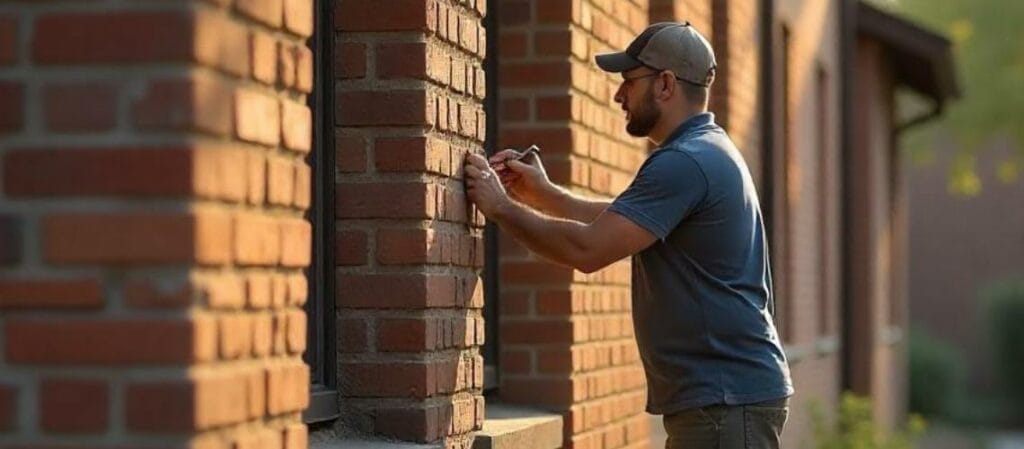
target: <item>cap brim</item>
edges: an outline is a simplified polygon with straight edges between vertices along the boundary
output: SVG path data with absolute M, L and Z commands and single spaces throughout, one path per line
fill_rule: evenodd
M 596 55 L 595 60 L 599 68 L 607 72 L 615 73 L 619 73 L 633 69 L 642 66 L 642 63 L 624 52 L 611 53 Z

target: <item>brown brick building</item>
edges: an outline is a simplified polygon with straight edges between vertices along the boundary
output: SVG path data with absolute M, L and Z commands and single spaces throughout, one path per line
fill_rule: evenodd
M 809 444 L 807 404 L 815 400 L 831 411 L 842 389 L 871 395 L 885 423 L 896 423 L 903 414 L 906 200 L 893 136 L 903 124 L 894 115 L 894 87 L 907 86 L 940 103 L 955 94 L 945 40 L 855 1 L 749 0 L 192 0 L 175 2 L 24 2 L 0 4 L 0 392 L 0 447 L 264 448 L 399 447 L 649 448 L 659 425 L 644 413 L 644 380 L 631 330 L 628 260 L 588 275 L 545 263 L 488 227 L 462 196 L 461 161 L 467 153 L 539 143 L 551 178 L 580 192 L 611 197 L 623 189 L 650 149 L 646 142 L 626 136 L 622 114 L 611 97 L 619 81 L 593 65 L 594 54 L 620 48 L 653 20 L 689 20 L 713 40 L 721 63 L 711 106 L 754 170 L 771 233 L 780 322 L 798 391 L 785 445 L 794 448 Z

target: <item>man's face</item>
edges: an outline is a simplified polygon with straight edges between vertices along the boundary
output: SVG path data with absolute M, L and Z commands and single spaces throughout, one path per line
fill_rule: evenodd
M 621 73 L 624 79 L 615 95 L 615 101 L 621 104 L 623 109 L 626 113 L 627 124 L 626 129 L 629 134 L 636 137 L 647 137 L 661 117 L 661 111 L 654 97 L 654 84 L 659 73 L 647 67 L 641 67 Z

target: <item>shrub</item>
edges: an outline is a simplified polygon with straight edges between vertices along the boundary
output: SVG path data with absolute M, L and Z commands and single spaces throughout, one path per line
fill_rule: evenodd
M 1024 376 L 1024 281 L 1019 280 L 1000 283 L 986 289 L 982 293 L 983 302 L 988 308 L 987 315 L 994 361 L 998 380 L 1006 397 L 1007 403 L 1015 405 L 1022 414 L 1024 414 Z
M 874 422 L 871 403 L 869 399 L 846 392 L 842 398 L 836 422 L 828 422 L 821 411 L 820 407 L 815 406 L 811 408 L 815 449 L 912 449 L 916 438 L 923 432 L 926 426 L 924 419 L 917 415 L 912 415 L 905 429 L 891 433 L 884 432 Z
M 932 418 L 950 418 L 955 404 L 958 404 L 964 387 L 965 373 L 961 357 L 952 347 L 930 336 L 922 330 L 916 328 L 910 332 L 909 351 L 909 369 L 910 411 Z

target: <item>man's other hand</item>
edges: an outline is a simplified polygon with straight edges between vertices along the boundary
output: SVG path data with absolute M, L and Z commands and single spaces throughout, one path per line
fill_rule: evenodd
M 484 157 L 478 154 L 469 154 L 465 160 L 464 166 L 466 190 L 468 197 L 486 217 L 493 219 L 504 208 L 512 204 L 497 174 Z

